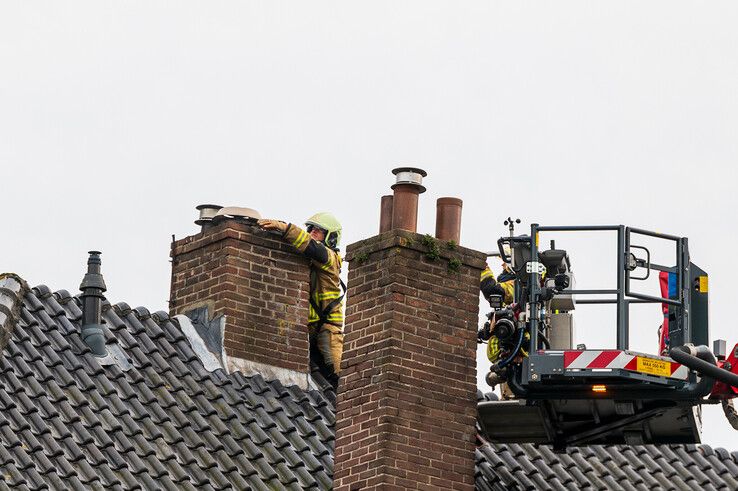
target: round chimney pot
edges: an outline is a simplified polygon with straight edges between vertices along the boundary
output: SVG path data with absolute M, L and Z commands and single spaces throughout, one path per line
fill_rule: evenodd
M 379 234 L 390 231 L 392 227 L 393 203 L 394 195 L 386 195 L 381 197 L 380 212 L 380 219 Z
M 437 205 L 444 205 L 457 206 L 461 207 L 463 205 L 463 201 L 461 199 L 453 197 L 442 197 L 437 199 Z
M 453 241 L 458 244 L 460 240 L 461 218 L 463 202 L 461 199 L 453 197 L 443 197 L 437 199 L 436 228 L 436 239 L 448 241 Z

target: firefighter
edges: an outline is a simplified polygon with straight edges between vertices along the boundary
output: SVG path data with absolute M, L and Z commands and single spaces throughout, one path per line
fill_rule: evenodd
M 503 306 L 507 306 L 513 303 L 514 299 L 515 281 L 515 276 L 512 269 L 508 263 L 503 262 L 502 266 L 503 272 L 495 278 L 488 264 L 481 274 L 480 283 L 480 289 L 485 299 L 489 301 L 492 295 L 501 295 Z M 496 316 L 492 316 L 483 329 L 479 331 L 478 336 L 481 341 L 487 342 L 487 356 L 490 362 L 495 363 L 499 360 L 500 350 L 498 339 L 492 333 L 492 329 L 496 320 Z M 507 383 L 500 383 L 501 396 L 504 400 L 513 399 L 515 396 L 509 388 Z M 506 254 L 509 254 L 509 250 L 506 250 Z
M 498 305 L 493 308 L 498 308 L 510 305 L 514 302 L 515 276 L 508 263 L 502 262 L 503 272 L 495 279 L 494 275 L 487 264 L 481 274 L 480 281 L 480 290 L 484 298 L 492 304 L 491 296 L 498 295 L 501 297 L 502 305 Z M 491 332 L 495 322 L 495 317 L 490 315 L 490 321 L 486 323 L 482 329 L 478 331 L 478 337 L 480 342 L 488 342 L 488 357 L 494 364 L 499 354 L 499 349 L 495 339 Z M 505 251 L 509 256 L 509 250 Z
M 515 286 L 514 284 L 515 276 L 510 267 L 507 263 L 502 263 L 503 271 L 495 280 L 494 275 L 488 266 L 482 271 L 480 281 L 480 289 L 485 299 L 489 300 L 490 295 L 502 295 L 503 305 L 508 305 L 513 303 Z
M 282 239 L 310 259 L 310 305 L 308 322 L 311 356 L 318 364 L 328 380 L 336 387 L 337 385 L 343 348 L 343 300 L 345 286 L 340 278 L 342 261 L 338 251 L 342 228 L 337 219 L 330 213 L 322 212 L 312 216 L 305 222 L 306 231 L 293 224 L 275 220 L 263 219 L 258 221 L 258 225 L 265 230 L 275 230 L 281 232 Z

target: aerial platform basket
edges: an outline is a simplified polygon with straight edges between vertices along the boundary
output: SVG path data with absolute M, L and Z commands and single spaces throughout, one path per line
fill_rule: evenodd
M 500 239 L 500 253 L 506 262 L 512 262 L 516 277 L 516 300 L 523 303 L 523 322 L 518 320 L 523 351 L 511 350 L 510 364 L 496 363 L 493 367 L 515 395 L 515 400 L 483 401 L 478 404 L 478 418 L 481 437 L 493 442 L 538 443 L 552 444 L 559 449 L 572 445 L 617 444 L 699 443 L 701 430 L 701 406 L 716 384 L 713 378 L 695 371 L 670 357 L 629 351 L 629 306 L 634 303 L 662 304 L 669 320 L 667 330 L 668 348 L 708 344 L 707 274 L 689 260 L 688 239 L 624 226 L 581 226 L 547 227 L 532 224 L 530 235 Z M 559 251 L 538 251 L 539 234 L 546 232 L 589 232 L 593 231 L 610 232 L 617 236 L 617 284 L 615 289 L 586 290 L 546 288 L 541 279 L 546 253 Z M 552 327 L 546 324 L 546 303 L 553 295 L 576 299 L 576 304 L 616 304 L 617 349 L 565 349 L 543 346 L 540 333 Z M 672 242 L 676 253 L 675 266 L 665 266 L 652 263 L 649 249 L 631 243 L 636 236 L 647 236 Z M 637 293 L 631 289 L 631 281 L 647 279 L 653 270 L 669 274 L 672 288 L 662 297 Z M 715 356 L 703 346 L 690 355 L 715 365 Z M 506 256 L 502 243 L 508 243 L 513 250 Z

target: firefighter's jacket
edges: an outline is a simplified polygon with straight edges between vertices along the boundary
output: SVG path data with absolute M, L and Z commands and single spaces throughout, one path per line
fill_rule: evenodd
M 309 234 L 299 227 L 289 223 L 283 235 L 283 240 L 291 244 L 299 251 L 310 259 L 310 295 L 313 300 L 310 305 L 308 324 L 319 324 L 320 318 L 313 305 L 317 305 L 320 311 L 324 311 L 334 300 L 342 296 L 340 281 L 340 273 L 342 262 L 340 255 L 335 251 L 310 238 Z M 327 313 L 326 322 L 335 332 L 342 329 L 344 318 L 343 300 L 336 303 L 332 309 Z
M 482 271 L 480 281 L 480 289 L 486 299 L 488 296 L 495 294 L 503 295 L 503 304 L 508 305 L 512 303 L 514 299 L 514 291 L 515 287 L 514 282 L 514 275 L 507 270 L 503 271 L 495 280 L 493 272 L 490 270 L 489 266 L 486 266 L 485 270 Z

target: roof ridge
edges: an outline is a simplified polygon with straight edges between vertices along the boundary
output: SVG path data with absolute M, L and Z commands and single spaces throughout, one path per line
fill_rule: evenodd
M 0 352 L 4 349 L 8 342 L 13 331 L 17 326 L 20 316 L 23 299 L 29 290 L 28 283 L 15 273 L 0 273 Z

